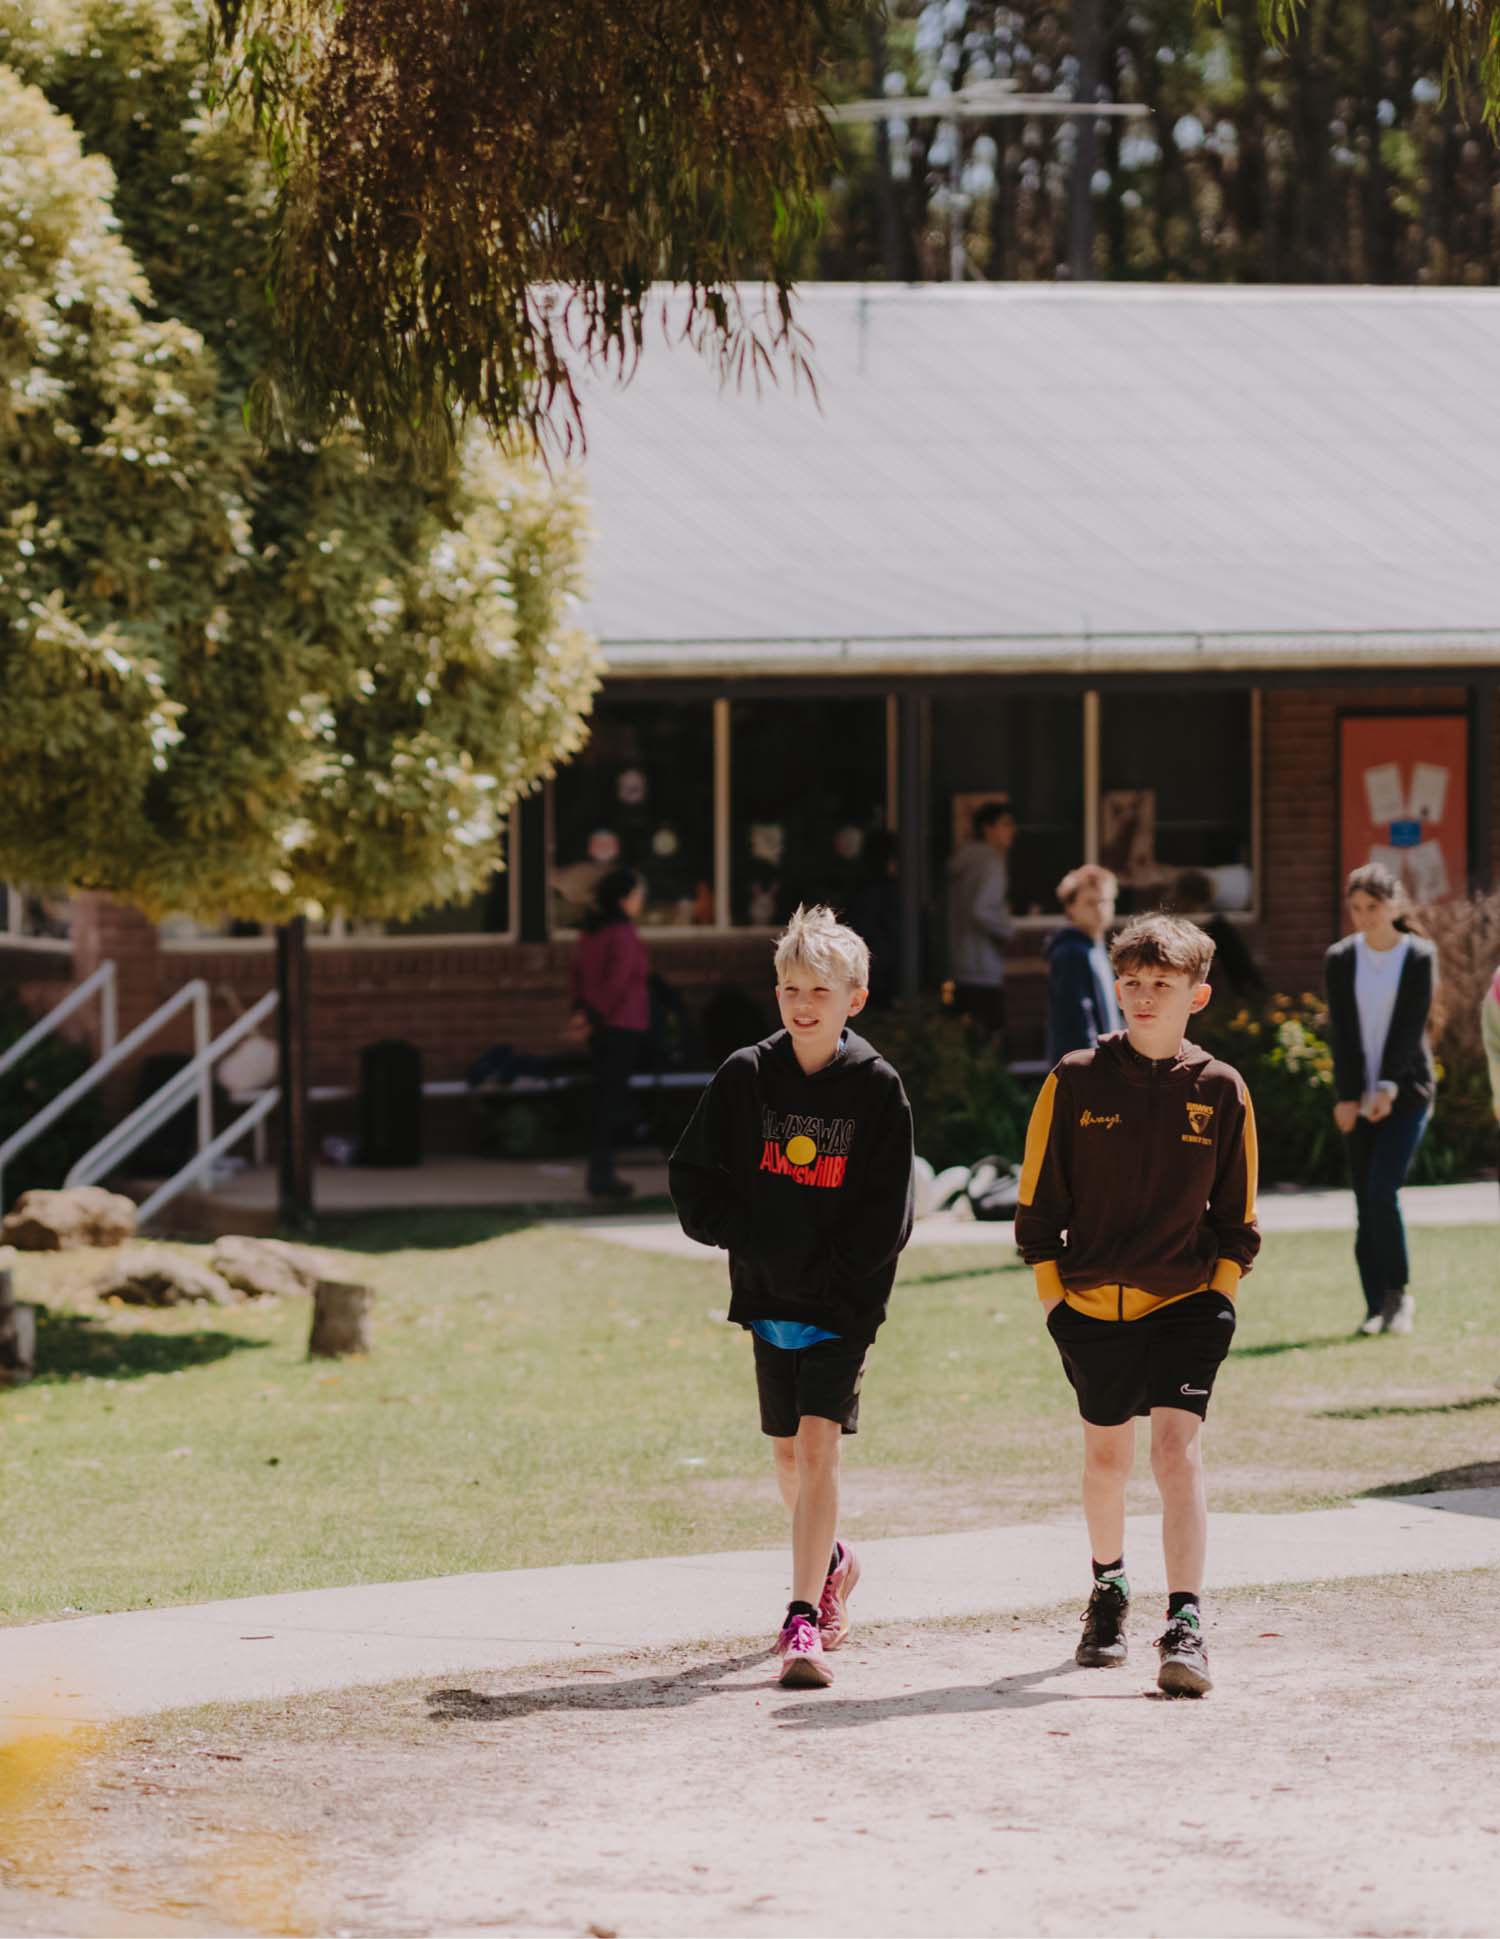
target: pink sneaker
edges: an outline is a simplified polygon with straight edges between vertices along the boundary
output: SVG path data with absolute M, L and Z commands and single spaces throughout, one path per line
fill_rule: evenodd
M 777 1646 L 781 1656 L 780 1685 L 788 1687 L 825 1687 L 833 1681 L 833 1673 L 825 1662 L 822 1644 L 816 1624 L 801 1614 L 788 1618 L 779 1636 Z
M 846 1639 L 850 1628 L 847 1603 L 860 1578 L 860 1566 L 856 1553 L 849 1544 L 839 1541 L 839 1565 L 827 1575 L 819 1606 L 818 1627 L 824 1651 L 836 1650 Z

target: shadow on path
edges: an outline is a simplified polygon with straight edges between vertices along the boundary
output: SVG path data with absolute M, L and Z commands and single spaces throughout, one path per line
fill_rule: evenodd
M 438 1689 L 429 1693 L 429 1720 L 443 1722 L 490 1722 L 515 1720 L 550 1710 L 626 1710 L 682 1707 L 726 1688 L 721 1679 L 770 1662 L 775 1651 L 759 1649 L 676 1673 L 660 1671 L 636 1678 L 608 1681 L 573 1681 L 517 1692 L 488 1694 L 467 1688 Z M 738 1690 L 771 1687 L 769 1683 L 733 1685 Z
M 1174 1701 L 1156 1690 L 1144 1691 L 1106 1671 L 1080 1670 L 1070 1656 L 1053 1667 L 999 1679 L 990 1684 L 947 1686 L 879 1698 L 849 1699 L 814 1696 L 777 1714 L 780 1728 L 811 1731 L 857 1727 L 919 1717 L 1025 1710 L 1051 1704 L 1100 1699 Z M 1035 1688 L 1061 1677 L 1073 1682 L 1082 1677 L 1085 1687 L 1049 1690 Z
M 1477 1461 L 1458 1467 L 1434 1472 L 1412 1480 L 1385 1484 L 1366 1490 L 1366 1498 L 1383 1499 L 1396 1499 L 1418 1494 L 1470 1490 L 1500 1490 L 1500 1460 Z M 1475 1512 L 1489 1514 L 1495 1511 L 1476 1505 Z

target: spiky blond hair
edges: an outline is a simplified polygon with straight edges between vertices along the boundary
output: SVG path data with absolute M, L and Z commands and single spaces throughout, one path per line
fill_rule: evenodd
M 775 946 L 774 963 L 778 983 L 785 981 L 788 971 L 799 966 L 826 980 L 845 980 L 854 988 L 868 988 L 871 953 L 862 936 L 838 920 L 834 911 L 823 905 L 808 908 L 799 904 Z

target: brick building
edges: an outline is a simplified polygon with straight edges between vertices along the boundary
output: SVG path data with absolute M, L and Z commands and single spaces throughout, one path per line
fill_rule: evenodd
M 1040 1048 L 1040 953 L 1063 870 L 1090 857 L 1123 863 L 1127 905 L 1146 906 L 1180 868 L 1201 868 L 1275 985 L 1308 987 L 1339 924 L 1338 887 L 1349 858 L 1388 848 L 1421 888 L 1452 892 L 1496 883 L 1500 604 L 1491 558 L 1500 455 L 1480 433 L 1500 405 L 1500 292 L 1002 286 L 919 289 L 823 286 L 802 293 L 815 382 L 735 391 L 688 351 L 653 342 L 632 384 L 585 398 L 595 537 L 588 622 L 603 642 L 609 671 L 589 747 L 514 819 L 509 869 L 485 898 L 382 933 L 339 921 L 312 943 L 312 1081 L 351 1084 L 361 1044 L 396 1035 L 421 1045 L 429 1077 L 455 1078 L 487 1043 L 556 1044 L 565 1020 L 570 935 L 594 874 L 616 855 L 648 874 L 651 956 L 694 1006 L 717 987 L 767 991 L 769 936 L 797 897 L 847 898 L 867 875 L 870 835 L 895 830 L 903 917 L 900 982 L 913 991 L 942 981 L 941 871 L 973 800 L 1006 791 L 1021 814 L 1012 885 L 1020 920 L 1010 987 L 1020 1053 Z M 119 966 L 123 1027 L 193 976 L 213 985 L 219 1022 L 271 984 L 271 939 L 168 921 L 158 928 L 94 895 L 60 907 L 11 890 L 0 915 L 0 972 L 39 1007 L 105 958 Z

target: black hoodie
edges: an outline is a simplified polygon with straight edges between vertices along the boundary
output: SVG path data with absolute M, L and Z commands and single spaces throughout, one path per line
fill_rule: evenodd
M 746 1326 L 758 1318 L 803 1322 L 854 1340 L 871 1341 L 883 1321 L 899 1255 L 910 1235 L 913 1217 L 911 1112 L 897 1072 L 869 1044 L 848 1030 L 833 1061 L 810 1076 L 801 1070 L 789 1034 L 783 1031 L 736 1052 L 716 1072 L 669 1162 L 670 1189 L 683 1229 L 692 1239 L 730 1251 L 731 1321 Z

